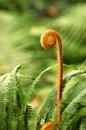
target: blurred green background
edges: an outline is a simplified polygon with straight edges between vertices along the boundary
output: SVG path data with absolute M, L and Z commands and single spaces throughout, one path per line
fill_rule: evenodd
M 50 51 L 47 51 L 40 47 L 40 37 L 42 33 L 46 30 L 50 29 L 54 29 L 58 31 L 60 34 L 62 38 L 63 46 L 63 56 L 64 64 L 72 65 L 71 69 L 83 67 L 82 68 L 86 68 L 86 61 L 85 63 L 86 57 L 86 4 L 85 0 L 31 0 L 0 0 L 0 74 L 3 74 L 12 70 L 17 64 L 21 64 L 22 68 L 21 73 L 33 76 L 33 77 L 37 77 L 38 74 L 46 68 L 55 64 L 56 64 L 56 53 L 54 49 Z M 57 69 L 56 67 L 49 71 L 41 77 L 40 82 L 37 86 L 36 89 L 37 91 L 39 88 L 45 88 L 43 89 L 47 90 L 47 87 L 52 88 L 56 83 L 56 75 Z M 27 88 L 32 81 L 31 80 L 27 81 L 27 79 L 24 84 L 24 87 Z M 40 91 L 39 95 L 43 95 L 43 91 L 40 89 Z M 70 67 L 66 67 L 66 71 L 70 70 Z M 44 93 L 47 93 L 47 91 L 44 91 Z M 64 66 L 64 70 L 65 72 L 65 68 Z M 34 92 L 35 94 L 36 96 L 36 92 Z

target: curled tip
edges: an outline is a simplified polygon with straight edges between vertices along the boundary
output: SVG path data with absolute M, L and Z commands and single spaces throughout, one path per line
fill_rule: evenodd
M 54 122 L 48 122 L 43 126 L 42 130 L 51 130 L 53 125 L 54 125 Z
M 49 30 L 45 32 L 41 35 L 40 43 L 41 41 L 41 46 L 46 49 L 51 49 L 56 46 L 57 42 L 59 42 L 61 40 L 60 36 L 58 32 L 54 30 Z

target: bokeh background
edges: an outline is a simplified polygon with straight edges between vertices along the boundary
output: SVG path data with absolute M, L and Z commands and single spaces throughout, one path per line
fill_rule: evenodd
M 21 73 L 28 75 L 29 75 L 35 78 L 39 73 L 48 67 L 53 65 L 57 63 L 56 58 L 56 53 L 54 49 L 50 51 L 47 51 L 40 47 L 40 37 L 42 33 L 46 30 L 50 29 L 54 29 L 58 31 L 60 34 L 62 38 L 63 46 L 63 50 L 64 70 L 64 74 L 69 71 L 73 69 L 82 69 L 86 68 L 86 4 L 85 0 L 0 0 L 0 75 L 1 75 L 8 72 L 12 70 L 16 65 L 21 64 L 22 68 L 21 69 Z M 39 83 L 37 84 L 36 89 L 33 94 L 33 97 L 36 97 L 36 101 L 39 102 L 40 98 L 45 97 L 53 86 L 55 86 L 56 82 L 56 75 L 57 69 L 56 67 L 50 70 L 42 76 Z M 24 85 L 24 93 L 28 86 L 29 87 L 32 82 L 31 78 L 30 80 L 25 79 L 23 83 Z M 39 95 L 39 97 L 36 96 Z

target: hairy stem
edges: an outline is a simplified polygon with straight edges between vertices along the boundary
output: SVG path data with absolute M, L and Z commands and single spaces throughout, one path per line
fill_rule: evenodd
M 43 48 L 47 49 L 51 49 L 57 45 L 58 45 L 57 57 L 58 63 L 58 71 L 57 74 L 58 72 L 57 86 L 57 91 L 56 104 L 58 105 L 60 102 L 62 95 L 62 86 L 63 72 L 63 67 L 62 52 L 62 44 L 61 39 L 59 33 L 54 30 L 51 30 L 44 32 L 41 37 L 41 44 Z M 57 122 L 59 125 L 61 113 L 59 110 L 57 117 Z M 48 129 L 43 129 L 46 130 Z
M 63 72 L 63 66 L 62 53 L 62 44 L 60 39 L 58 42 L 58 50 L 57 54 L 58 58 L 58 70 L 57 74 L 58 72 L 57 86 L 57 104 L 59 104 L 62 96 L 62 86 Z M 60 120 L 61 112 L 59 112 L 57 117 L 58 123 L 59 125 Z

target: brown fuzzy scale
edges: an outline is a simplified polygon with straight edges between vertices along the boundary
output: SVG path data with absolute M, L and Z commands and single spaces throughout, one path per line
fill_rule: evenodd
M 41 45 L 42 47 L 46 49 L 51 49 L 56 46 L 56 41 L 60 41 L 61 40 L 58 32 L 57 32 L 53 30 L 51 30 L 44 32 L 41 36 L 41 41 L 40 39 Z
M 41 37 L 41 41 L 40 39 L 41 43 L 41 46 L 46 49 L 51 49 L 55 47 L 57 44 L 58 46 L 57 56 L 58 62 L 58 72 L 57 87 L 57 96 L 56 100 L 57 98 L 57 103 L 55 104 L 59 104 L 61 99 L 62 93 L 62 85 L 63 71 L 63 67 L 62 52 L 62 44 L 60 36 L 58 32 L 54 30 L 49 30 L 45 32 L 44 32 Z M 57 121 L 59 125 L 61 113 L 59 112 L 57 116 Z M 46 130 L 48 129 L 44 129 L 42 130 Z
M 43 126 L 42 130 L 51 130 L 53 125 L 55 124 L 52 122 L 48 122 Z
M 59 125 L 53 122 L 47 122 L 43 127 L 41 130 L 52 130 L 53 125 L 54 126 L 54 130 L 56 130 L 58 126 Z

